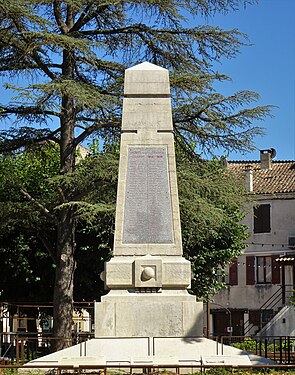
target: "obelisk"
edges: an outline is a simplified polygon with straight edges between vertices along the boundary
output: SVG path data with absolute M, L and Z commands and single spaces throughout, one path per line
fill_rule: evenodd
M 191 263 L 183 258 L 177 184 L 169 77 L 168 70 L 146 62 L 125 70 L 125 76 L 119 172 L 113 257 L 105 266 L 104 276 L 105 286 L 110 291 L 95 306 L 95 337 L 172 337 L 201 336 L 203 328 L 202 319 L 202 303 L 196 301 L 195 297 L 186 291 L 190 287 L 191 277 Z

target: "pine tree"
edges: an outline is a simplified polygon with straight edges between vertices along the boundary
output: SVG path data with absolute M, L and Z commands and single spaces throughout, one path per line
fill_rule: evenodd
M 212 63 L 222 58 L 233 58 L 246 42 L 246 36 L 237 30 L 223 30 L 217 27 L 204 26 L 186 27 L 185 13 L 195 17 L 207 17 L 218 12 L 225 13 L 236 10 L 241 5 L 256 2 L 249 0 L 189 0 L 182 2 L 171 0 L 94 1 L 86 0 L 0 0 L 0 74 L 8 79 L 5 88 L 15 91 L 16 95 L 8 104 L 0 104 L 0 115 L 4 121 L 10 117 L 17 125 L 0 133 L 0 152 L 4 153 L 48 140 L 56 141 L 60 147 L 60 176 L 71 175 L 75 169 L 75 152 L 78 144 L 94 134 L 102 139 L 117 137 L 120 128 L 123 76 L 125 68 L 146 60 L 170 69 L 175 133 L 184 147 L 190 150 L 189 145 L 195 141 L 204 152 L 220 148 L 227 150 L 246 150 L 252 147 L 253 137 L 262 130 L 251 124 L 269 114 L 270 107 L 244 108 L 259 98 L 256 93 L 244 90 L 226 98 L 214 90 L 214 83 L 229 78 L 214 71 Z M 74 260 L 76 220 L 76 205 L 71 203 L 71 192 L 62 178 L 58 190 L 60 207 L 53 217 L 45 205 L 39 203 L 26 191 L 22 192 L 25 198 L 39 209 L 41 215 L 50 217 L 57 229 L 56 248 L 56 278 L 54 292 L 54 333 L 55 337 L 70 338 L 73 301 L 73 282 L 76 265 Z M 61 341 L 55 349 L 60 349 L 64 346 Z

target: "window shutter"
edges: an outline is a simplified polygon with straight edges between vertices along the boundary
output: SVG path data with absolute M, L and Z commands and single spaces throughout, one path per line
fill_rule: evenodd
M 271 232 L 270 223 L 270 204 L 262 204 L 254 208 L 254 233 L 267 233 Z
M 280 284 L 280 267 L 278 263 L 276 261 L 277 256 L 272 256 L 272 284 Z
M 246 285 L 254 285 L 255 283 L 254 265 L 255 257 L 253 256 L 246 256 Z
M 238 285 L 238 263 L 237 258 L 234 258 L 229 266 L 229 285 Z

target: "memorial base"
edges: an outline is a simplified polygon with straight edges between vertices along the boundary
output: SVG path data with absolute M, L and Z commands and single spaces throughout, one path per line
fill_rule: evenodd
M 202 336 L 203 332 L 203 303 L 197 302 L 195 296 L 189 295 L 187 291 L 173 290 L 151 293 L 143 293 L 129 292 L 125 290 L 111 290 L 109 294 L 103 297 L 101 302 L 95 304 L 95 337 L 171 337 Z
M 92 366 L 92 370 L 101 371 L 105 367 L 109 367 L 108 372 L 115 372 L 115 367 L 117 373 L 130 369 L 130 373 L 142 373 L 143 368 L 145 368 L 149 365 L 164 369 L 172 365 L 181 373 L 190 374 L 194 374 L 199 370 L 198 366 L 202 365 L 213 366 L 227 366 L 256 365 L 275 364 L 271 360 L 254 355 L 233 347 L 221 344 L 215 341 L 200 337 L 196 338 L 172 338 L 154 337 L 114 338 L 106 337 L 104 338 L 96 338 L 31 361 L 23 366 L 20 372 L 30 375 L 38 369 L 38 373 L 46 372 L 50 369 L 54 370 L 58 366 L 74 366 L 77 372 L 85 370 L 85 366 Z M 186 366 L 181 369 L 178 366 Z M 120 369 L 122 365 L 126 367 Z

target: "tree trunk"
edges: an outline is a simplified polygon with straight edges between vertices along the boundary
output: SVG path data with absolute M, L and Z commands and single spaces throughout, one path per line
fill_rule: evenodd
M 54 343 L 53 347 L 55 351 L 71 346 L 73 307 L 73 302 L 74 274 L 76 266 L 74 257 L 76 244 L 75 239 L 75 229 L 76 229 L 74 208 L 68 204 L 62 208 L 58 214 L 57 237 L 57 258 L 56 273 L 53 302 L 54 306 L 53 313 L 53 325 Z M 69 97 L 65 95 L 62 102 L 63 106 L 63 116 L 61 120 L 60 162 L 60 170 L 61 174 L 68 174 L 73 172 L 75 161 L 75 150 L 74 127 L 75 115 L 73 102 Z M 63 201 L 66 204 L 70 199 L 69 192 L 66 187 L 61 186 Z
M 74 257 L 76 244 L 75 239 L 75 229 L 76 229 L 74 208 L 71 206 L 64 206 L 60 211 L 58 215 L 57 238 L 56 247 L 57 245 L 57 263 L 53 303 L 54 303 L 53 316 L 53 328 L 54 340 L 53 349 L 56 351 L 71 346 L 73 307 L 73 302 L 74 274 L 76 266 Z M 74 135 L 75 109 L 73 101 L 69 96 L 64 95 L 62 100 L 63 114 L 61 118 L 60 162 L 60 174 L 69 174 L 73 172 L 75 163 L 75 140 Z M 62 203 L 68 203 L 70 200 L 69 192 L 66 187 L 61 186 L 62 196 L 63 196 Z M 67 53 L 65 53 L 65 59 L 67 59 Z
M 73 310 L 73 295 L 75 264 L 74 256 L 75 248 L 75 221 L 73 209 L 70 207 L 64 207 L 59 214 L 59 225 L 57 231 L 57 255 L 58 261 L 56 271 L 56 275 L 54 291 L 53 328 L 54 338 L 53 347 L 55 351 L 71 346 Z
M 55 351 L 68 347 L 72 345 L 73 294 L 74 286 L 74 274 L 76 266 L 74 257 L 76 244 L 75 239 L 75 229 L 76 229 L 74 208 L 71 206 L 64 206 L 60 211 L 58 215 L 57 240 L 57 263 L 53 302 L 54 306 L 53 311 L 53 325 L 54 343 L 53 347 Z M 60 150 L 60 173 L 65 175 L 73 172 L 75 164 L 75 151 L 76 147 L 74 134 L 76 114 L 75 102 L 71 96 L 65 91 L 62 95 L 62 103 L 60 122 L 61 127 Z M 63 50 L 62 67 L 62 77 L 68 79 L 74 79 L 74 50 Z M 68 30 L 73 26 L 74 16 L 71 6 L 68 5 L 66 15 L 66 23 Z M 66 187 L 61 186 L 63 204 L 70 201 L 70 193 Z M 63 32 L 66 32 L 64 28 Z

